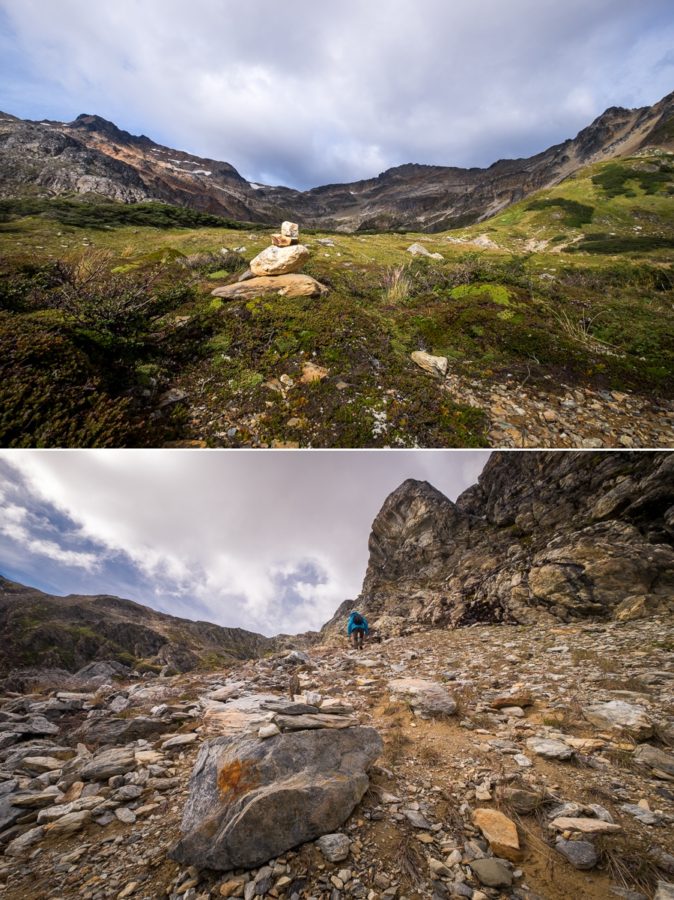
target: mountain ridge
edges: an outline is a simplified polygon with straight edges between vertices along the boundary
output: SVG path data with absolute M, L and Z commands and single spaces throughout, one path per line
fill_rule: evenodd
M 388 169 L 375 177 L 350 183 L 322 185 L 305 191 L 247 182 L 233 165 L 160 145 L 144 135 L 135 136 L 97 115 L 82 114 L 69 124 L 52 121 L 33 122 L 0 112 L 0 197 L 55 196 L 70 193 L 101 196 L 126 203 L 157 200 L 253 223 L 275 224 L 284 217 L 299 219 L 306 227 L 320 227 L 338 231 L 389 230 L 395 229 L 435 232 L 484 220 L 539 189 L 553 186 L 588 164 L 625 155 L 650 146 L 674 147 L 674 92 L 651 106 L 632 109 L 611 106 L 576 136 L 528 158 L 497 161 L 487 168 L 466 168 L 408 163 Z
M 112 659 L 130 666 L 137 665 L 150 670 L 167 666 L 178 671 L 188 671 L 203 665 L 226 665 L 237 659 L 256 658 L 276 648 L 279 640 L 237 628 L 228 628 L 205 621 L 194 621 L 160 612 L 135 601 L 106 594 L 90 595 L 69 594 L 61 597 L 7 579 L 0 575 L 0 630 L 7 639 L 0 667 L 0 674 L 7 674 L 10 670 L 33 666 L 62 668 L 73 672 L 92 661 Z

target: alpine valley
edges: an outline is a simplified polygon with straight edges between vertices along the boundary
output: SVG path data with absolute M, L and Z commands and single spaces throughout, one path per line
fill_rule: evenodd
M 552 900 L 617 897 L 666 900 L 674 871 L 672 602 L 674 562 L 674 453 L 508 453 L 493 454 L 478 481 L 453 502 L 425 481 L 407 480 L 386 499 L 371 528 L 369 561 L 360 597 L 345 603 L 320 633 L 272 638 L 168 616 L 127 600 L 110 597 L 54 597 L 3 579 L 0 583 L 0 620 L 5 643 L 0 686 L 0 893 L 9 900 L 44 898 L 208 900 L 225 897 L 282 900 L 401 900 L 405 898 Z M 373 627 L 363 650 L 348 645 L 344 626 L 355 602 Z
M 337 447 L 668 448 L 674 444 L 674 94 L 650 108 L 608 110 L 576 137 L 526 160 L 499 161 L 486 170 L 408 164 L 359 183 L 325 186 L 306 191 L 248 183 L 229 163 L 204 159 L 136 137 L 91 114 L 69 123 L 24 121 L 0 115 L 0 444 L 7 447 L 99 447 L 304 448 Z

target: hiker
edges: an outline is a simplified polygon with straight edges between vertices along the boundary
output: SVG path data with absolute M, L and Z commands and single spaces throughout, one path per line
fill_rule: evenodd
M 350 615 L 347 628 L 348 635 L 352 638 L 354 649 L 363 649 L 363 640 L 365 635 L 369 634 L 369 628 L 366 618 L 354 610 Z

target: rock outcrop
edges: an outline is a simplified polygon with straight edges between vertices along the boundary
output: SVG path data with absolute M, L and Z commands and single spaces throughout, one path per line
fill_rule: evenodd
M 536 191 L 556 184 L 588 164 L 631 154 L 649 146 L 672 148 L 673 93 L 654 105 L 638 109 L 610 108 L 573 139 L 566 141 L 528 159 L 501 160 L 486 169 L 407 164 L 388 170 L 376 177 L 351 184 L 329 185 L 306 191 L 248 183 L 231 165 L 165 147 L 144 136 L 136 137 L 95 115 L 82 115 L 72 122 L 27 122 L 0 112 L 0 197 L 52 196 L 73 192 L 129 202 L 153 199 L 249 222 L 273 223 L 289 214 L 310 226 L 346 231 L 402 229 L 431 232 L 466 225 L 487 218 Z
M 591 617 L 622 620 L 671 610 L 674 584 L 674 453 L 493 453 L 476 486 L 469 489 L 454 503 L 426 482 L 408 480 L 388 497 L 374 522 L 369 542 L 370 557 L 362 592 L 355 603 L 384 634 L 420 626 L 458 626 L 481 622 L 515 622 L 524 624 Z M 347 603 L 323 630 L 333 634 L 342 628 Z

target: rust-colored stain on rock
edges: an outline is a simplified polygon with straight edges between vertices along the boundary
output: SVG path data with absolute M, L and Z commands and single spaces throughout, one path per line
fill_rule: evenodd
M 218 788 L 223 800 L 231 802 L 244 794 L 258 785 L 259 780 L 256 776 L 253 762 L 249 760 L 235 760 L 221 768 L 217 777 Z

